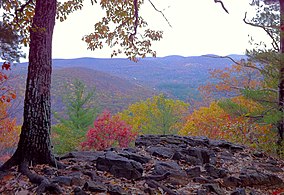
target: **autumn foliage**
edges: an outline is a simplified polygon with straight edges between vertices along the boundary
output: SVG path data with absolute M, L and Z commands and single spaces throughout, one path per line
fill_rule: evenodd
M 128 125 L 117 116 L 112 116 L 110 112 L 108 111 L 104 111 L 103 113 L 98 116 L 94 123 L 94 127 L 88 130 L 86 137 L 86 141 L 82 143 L 83 150 L 84 149 L 86 149 L 91 150 L 89 149 L 98 150 L 103 150 L 109 147 L 113 146 L 126 147 L 128 146 L 130 142 L 134 140 L 136 136 L 136 134 L 131 131 L 132 129 L 130 125 Z
M 8 63 L 4 63 L 2 66 L 2 71 L 0 71 L 0 157 L 0 161 L 4 159 L 5 161 L 5 156 L 2 155 L 8 155 L 12 153 L 17 144 L 19 138 L 20 128 L 16 127 L 16 119 L 9 116 L 9 111 L 11 107 L 11 100 L 16 98 L 16 95 L 14 91 L 8 86 L 7 85 L 8 77 L 3 71 L 4 69 L 9 71 L 10 67 Z
M 188 116 L 187 121 L 185 125 L 179 133 L 182 135 L 205 136 L 214 139 L 225 139 L 236 143 L 245 144 L 253 147 L 262 148 L 267 150 L 271 143 L 275 142 L 276 137 L 276 133 L 272 131 L 272 126 L 269 124 L 260 124 L 255 122 L 253 118 L 247 117 L 248 113 L 253 113 L 257 109 L 261 109 L 261 106 L 255 102 L 244 98 L 245 97 L 237 97 L 232 99 L 233 105 L 239 105 L 238 113 L 233 113 L 232 110 L 226 110 L 221 107 L 218 102 L 215 101 L 211 103 L 209 107 L 201 107 L 200 109 L 196 110 L 190 115 Z

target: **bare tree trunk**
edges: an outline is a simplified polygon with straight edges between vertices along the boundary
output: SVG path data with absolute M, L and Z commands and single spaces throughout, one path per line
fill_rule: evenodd
M 284 110 L 284 28 L 284 0 L 279 0 L 280 6 L 280 71 L 279 90 L 279 104 L 280 110 L 283 114 Z M 280 145 L 283 140 L 284 124 L 284 119 L 282 115 L 282 118 L 280 122 L 279 123 L 278 129 L 279 137 L 279 143 Z
M 2 167 L 3 170 L 15 165 L 21 165 L 21 163 L 36 164 L 53 164 L 55 163 L 51 148 L 50 135 L 51 122 L 50 117 L 51 113 L 50 106 L 50 92 L 52 63 L 52 36 L 55 23 L 56 7 L 56 0 L 36 0 L 35 15 L 33 19 L 32 28 L 30 31 L 30 40 L 29 59 L 28 74 L 26 84 L 26 89 L 24 107 L 24 119 L 18 147 L 14 155 Z

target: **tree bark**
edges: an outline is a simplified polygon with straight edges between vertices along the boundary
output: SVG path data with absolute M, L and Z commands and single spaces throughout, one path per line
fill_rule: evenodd
M 55 23 L 56 8 L 57 0 L 36 0 L 35 14 L 33 20 L 30 32 L 30 40 L 29 59 L 28 74 L 26 84 L 26 88 L 24 106 L 24 118 L 20 138 L 17 149 L 13 156 L 2 167 L 3 170 L 15 165 L 19 165 L 24 162 L 35 165 L 36 164 L 50 164 L 54 165 L 55 161 L 54 157 L 52 153 L 50 137 L 51 120 L 50 117 L 51 113 L 50 106 L 51 105 L 50 98 L 51 75 L 52 67 L 52 36 Z
M 280 71 L 279 90 L 279 107 L 281 112 L 283 113 L 284 111 L 284 0 L 279 0 L 280 6 Z M 278 126 L 279 139 L 279 143 L 280 145 L 283 141 L 284 123 L 284 119 L 282 115 L 282 118 Z

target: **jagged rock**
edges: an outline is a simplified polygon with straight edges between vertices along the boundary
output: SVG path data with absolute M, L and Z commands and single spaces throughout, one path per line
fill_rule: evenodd
M 231 193 L 231 195 L 246 195 L 245 189 L 241 188 L 237 188 L 236 190 Z
M 202 164 L 209 163 L 210 161 L 210 151 L 206 149 L 200 148 L 195 148 L 191 147 L 191 148 L 186 149 L 188 150 L 183 150 L 183 153 L 188 154 L 186 155 L 192 156 L 198 158 L 201 162 Z
M 114 175 L 116 177 L 122 177 L 128 179 L 137 179 L 141 177 L 143 172 L 143 168 L 141 164 L 141 163 L 126 158 L 116 154 L 112 152 L 107 152 L 102 156 L 98 157 L 96 161 L 96 168 L 99 170 L 103 171 L 107 171 Z
M 216 147 L 218 147 L 230 150 L 231 151 L 241 151 L 245 148 L 243 146 L 231 143 L 227 141 L 223 140 L 210 140 L 210 145 Z
M 104 152 L 100 151 L 81 151 L 77 152 L 71 152 L 67 154 L 61 156 L 58 158 L 62 160 L 65 159 L 79 159 L 81 161 L 88 161 L 92 162 L 97 160 L 98 157 L 104 154 Z
M 157 162 L 154 167 L 153 174 L 158 175 L 163 175 L 168 172 L 172 175 L 174 174 L 184 176 L 186 176 L 186 172 L 182 170 L 180 166 L 175 162 L 163 162 L 159 161 L 161 162 Z
M 246 172 L 242 171 L 240 176 L 239 177 L 241 181 L 241 186 L 270 186 L 282 185 L 284 184 L 283 180 L 278 177 L 277 175 L 264 173 L 258 170 L 248 169 L 246 169 Z
M 73 191 L 74 195 L 89 195 L 79 187 L 75 187 Z
M 181 185 L 187 183 L 188 177 L 186 173 L 186 171 L 182 170 L 180 166 L 175 162 L 157 162 L 154 167 L 153 174 L 154 175 L 163 175 L 167 174 L 169 175 L 166 179 L 167 182 L 172 184 L 173 185 Z
M 175 150 L 171 148 L 167 147 L 157 146 L 151 146 L 145 150 L 151 154 L 151 155 L 165 158 L 170 158 L 168 159 L 172 158 L 175 153 Z
M 236 187 L 241 185 L 241 180 L 238 178 L 233 176 L 229 176 L 224 178 L 223 179 L 223 185 L 227 187 Z
M 69 184 L 77 186 L 81 186 L 84 185 L 85 181 L 81 178 L 77 176 L 73 177 L 72 176 L 71 183 Z
M 276 173 L 279 172 L 283 172 L 283 168 L 282 170 L 281 168 L 274 165 L 272 164 L 266 163 L 264 164 L 259 164 L 259 168 L 260 167 L 268 171 Z
M 127 195 L 128 193 L 119 186 L 115 185 L 116 186 L 110 185 L 108 187 L 108 192 L 107 190 L 108 194 L 113 195 Z
M 100 182 L 97 182 L 89 181 L 85 183 L 83 189 L 83 190 L 93 192 L 107 192 L 107 190 L 108 190 L 106 185 Z
M 218 184 L 204 184 L 203 187 L 204 187 L 210 192 L 216 193 L 216 194 L 220 195 L 224 195 L 225 193 L 219 186 Z
M 214 180 L 205 178 L 203 177 L 197 177 L 193 178 L 193 180 L 194 182 L 203 184 L 210 183 L 214 183 Z
M 225 141 L 211 140 L 205 137 L 198 137 L 170 135 L 144 135 L 137 138 L 135 148 L 110 148 L 104 151 L 94 152 L 72 152 L 61 157 L 63 163 L 67 165 L 66 169 L 56 169 L 47 165 L 36 167 L 33 170 L 46 177 L 51 182 L 57 183 L 63 190 L 64 194 L 84 195 L 89 194 L 122 194 L 126 195 L 131 194 L 176 194 L 180 195 L 195 194 L 202 195 L 213 194 L 252 195 L 273 194 L 276 190 L 284 188 L 284 168 L 284 160 L 274 158 L 262 152 L 256 152 L 252 149 Z M 32 185 L 27 185 L 27 181 L 20 182 L 15 185 L 15 180 L 9 180 L 14 175 L 9 173 L 3 174 L 0 170 L 0 194 L 7 191 L 11 194 L 16 194 L 20 188 L 25 189 L 34 189 Z M 11 191 L 10 188 L 19 185 L 18 190 Z M 34 190 L 29 193 L 34 195 Z M 11 170 L 17 170 L 12 167 Z
M 138 162 L 142 164 L 148 163 L 151 159 L 151 158 L 136 154 L 132 152 L 124 151 L 120 153 L 119 154 L 119 155 L 127 158 Z
M 186 172 L 188 176 L 192 178 L 195 177 L 199 177 L 201 175 L 201 171 L 200 167 L 193 167 L 195 168 L 186 169 Z
M 228 172 L 224 169 L 219 169 L 214 166 L 209 164 L 205 164 L 205 166 L 204 167 L 207 172 L 211 177 L 216 178 L 222 178 L 226 177 L 227 173 Z

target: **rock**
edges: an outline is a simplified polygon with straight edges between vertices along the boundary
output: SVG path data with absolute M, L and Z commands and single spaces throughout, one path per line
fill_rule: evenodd
M 141 177 L 142 177 L 143 169 L 142 164 L 133 160 L 130 160 L 126 158 L 109 151 L 104 154 L 104 156 L 100 156 L 96 161 L 96 168 L 99 170 L 103 171 L 107 171 L 114 175 L 114 176 L 119 178 L 122 177 L 128 179 L 137 179 Z
M 188 176 L 192 178 L 195 177 L 199 177 L 201 175 L 201 171 L 200 167 L 193 167 L 195 168 L 186 169 L 186 172 Z
M 175 174 L 185 176 L 186 176 L 186 172 L 182 170 L 180 166 L 175 162 L 165 162 L 159 161 L 161 162 L 157 162 L 154 167 L 153 174 L 156 175 L 163 175 L 168 172 L 172 174 L 170 175 Z
M 196 193 L 198 195 L 208 195 L 208 191 L 204 189 L 198 189 Z
M 185 171 L 181 169 L 181 167 L 175 162 L 157 162 L 154 167 L 153 174 L 154 175 L 163 175 L 167 174 L 169 175 L 166 179 L 167 182 L 172 184 L 173 185 L 183 185 L 187 184 L 188 177 Z
M 80 187 L 75 187 L 73 191 L 74 193 L 74 195 L 89 195 L 87 193 L 83 191 Z
M 263 168 L 268 171 L 276 173 L 279 172 L 283 172 L 283 169 L 279 168 L 281 167 L 278 167 L 275 165 L 267 163 L 263 164 L 259 164 L 259 167 Z
M 257 170 L 247 169 L 247 171 L 245 172 L 241 172 L 241 174 L 239 177 L 241 181 L 241 186 L 273 186 L 282 185 L 284 184 L 283 180 L 278 177 L 277 175 L 264 173 Z
M 218 147 L 230 150 L 231 151 L 241 151 L 245 148 L 244 147 L 239 145 L 228 142 L 224 140 L 210 140 L 210 145 L 214 147 Z
M 137 154 L 136 154 L 132 152 L 124 151 L 120 153 L 119 154 L 119 155 L 127 158 L 138 162 L 142 164 L 148 163 L 151 159 L 152 158 L 147 157 Z
M 108 194 L 113 195 L 127 195 L 128 193 L 119 186 L 115 185 L 116 186 L 110 185 L 108 187 Z
M 87 191 L 96 192 L 107 192 L 107 186 L 100 182 L 97 182 L 89 181 L 85 183 L 83 189 L 83 190 Z
M 77 176 L 73 177 L 72 177 L 71 181 L 71 185 L 79 186 L 83 186 L 85 182 L 84 180 Z
M 209 183 L 213 183 L 215 182 L 211 179 L 209 179 L 202 177 L 197 177 L 193 178 L 193 180 L 194 182 L 204 184 Z
M 226 187 L 236 187 L 241 185 L 241 180 L 238 178 L 233 176 L 229 176 L 224 178 L 223 179 L 223 185 Z
M 200 148 L 196 148 L 190 147 L 186 149 L 182 149 L 181 152 L 183 154 L 194 157 L 198 159 L 199 159 L 202 164 L 209 163 L 210 161 L 210 151 L 206 149 Z
M 52 180 L 53 183 L 57 183 L 69 186 L 71 185 L 71 182 L 72 178 L 67 176 L 56 176 L 58 177 L 54 177 Z
M 231 193 L 231 195 L 246 195 L 245 189 L 241 188 L 237 188 L 236 190 Z
M 151 155 L 165 158 L 171 159 L 173 156 L 175 152 L 175 150 L 171 148 L 167 147 L 159 146 L 161 147 L 157 146 L 151 146 L 145 150 L 151 154 Z
M 220 185 L 214 184 L 204 184 L 203 187 L 205 187 L 209 192 L 213 192 L 219 195 L 223 195 L 226 193 L 218 186 Z
M 184 161 L 190 165 L 201 165 L 202 163 L 202 161 L 196 157 L 186 155 L 179 151 L 176 151 L 173 156 L 172 159 L 175 160 L 180 161 Z
M 80 159 L 82 161 L 88 161 L 92 162 L 97 160 L 96 159 L 100 156 L 104 154 L 102 151 L 81 151 L 79 152 L 71 152 L 67 154 L 60 156 L 59 159 L 71 159 L 69 158 L 74 159 Z
M 211 177 L 216 178 L 221 178 L 226 177 L 227 173 L 227 171 L 223 169 L 219 169 L 212 165 L 208 164 L 207 163 L 204 167 L 207 172 Z

